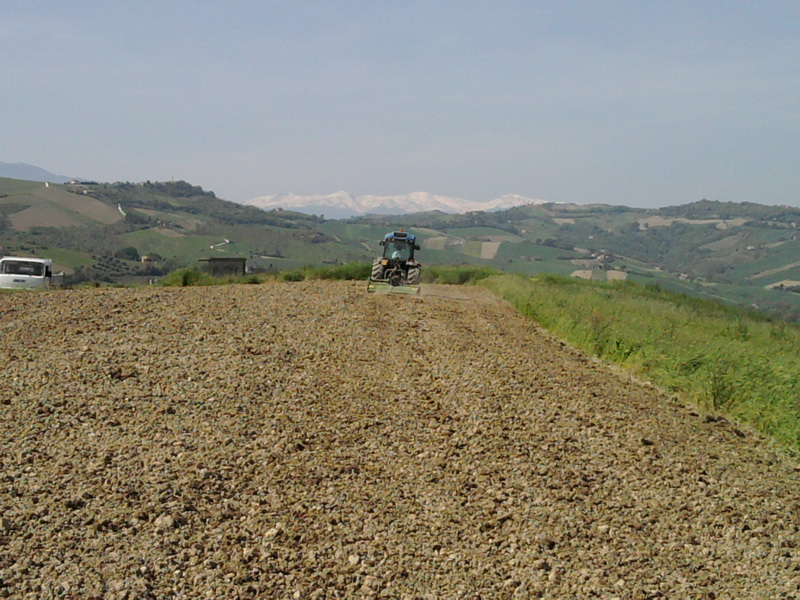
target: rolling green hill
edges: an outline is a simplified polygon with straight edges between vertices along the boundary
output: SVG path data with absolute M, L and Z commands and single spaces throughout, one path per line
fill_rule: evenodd
M 416 233 L 423 247 L 419 257 L 424 264 L 476 264 L 527 275 L 549 272 L 602 281 L 628 279 L 657 284 L 666 289 L 763 309 L 793 320 L 800 318 L 800 243 L 797 237 L 800 208 L 703 201 L 657 209 L 640 209 L 621 206 L 563 204 L 530 205 L 491 213 L 478 212 L 456 215 L 434 212 L 397 216 L 372 216 L 339 221 L 282 210 L 265 211 L 219 199 L 212 193 L 182 181 L 108 184 L 59 185 L 0 178 L 0 244 L 3 253 L 48 256 L 76 279 L 112 280 L 133 275 L 156 275 L 213 256 L 245 256 L 251 268 L 278 272 L 311 264 L 338 264 L 370 261 L 380 250 L 378 242 L 386 231 L 404 227 Z M 151 256 L 157 260 L 141 263 L 141 256 Z
M 4 254 L 38 255 L 53 258 L 59 268 L 72 275 L 73 279 L 109 279 L 136 274 L 157 275 L 182 266 L 196 265 L 198 260 L 214 256 L 245 256 L 252 266 L 277 270 L 330 260 L 366 261 L 371 254 L 357 242 L 341 242 L 319 230 L 322 220 L 317 217 L 285 211 L 268 212 L 219 199 L 212 193 L 184 182 L 57 185 L 0 178 L 0 245 Z M 105 266 L 112 258 L 116 260 L 116 269 Z M 156 261 L 140 262 L 143 256 L 155 257 Z
M 783 206 L 772 207 L 751 203 L 738 204 L 704 200 L 690 204 L 659 209 L 639 209 L 620 206 L 555 204 L 532 205 L 491 213 L 469 213 L 465 215 L 420 214 L 397 217 L 364 217 L 346 222 L 354 226 L 389 229 L 404 226 L 418 234 L 429 262 L 485 264 L 508 272 L 530 275 L 543 272 L 572 275 L 599 281 L 628 279 L 658 285 L 669 290 L 716 299 L 765 310 L 795 320 L 800 318 L 800 282 L 800 241 L 797 237 L 800 209 Z

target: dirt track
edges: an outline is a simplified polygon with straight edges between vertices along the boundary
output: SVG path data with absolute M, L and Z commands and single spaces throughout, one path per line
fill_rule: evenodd
M 774 454 L 764 443 L 722 421 L 712 421 L 645 386 L 629 382 L 538 331 L 502 303 L 476 289 L 428 290 L 422 297 L 365 296 L 362 284 L 316 282 L 233 287 L 86 291 L 0 296 L 0 598 L 342 598 L 755 599 L 800 598 L 800 478 L 794 464 Z

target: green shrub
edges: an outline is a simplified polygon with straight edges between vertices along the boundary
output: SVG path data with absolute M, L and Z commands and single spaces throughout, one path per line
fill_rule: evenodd
M 501 272 L 490 267 L 476 266 L 431 266 L 422 268 L 422 278 L 423 282 L 441 284 L 461 285 L 476 282 L 491 276 L 499 274 Z
M 163 277 L 159 281 L 159 285 L 167 287 L 180 287 L 204 285 L 211 285 L 218 282 L 208 273 L 195 268 L 183 268 L 172 272 Z
M 338 280 L 365 280 L 370 276 L 371 267 L 371 263 L 352 263 L 331 267 L 312 270 L 316 278 Z
M 295 270 L 289 271 L 281 273 L 280 276 L 283 281 L 296 282 L 300 281 L 304 281 L 306 277 L 305 271 L 301 269 L 297 269 Z
M 348 263 L 348 264 L 329 266 L 313 266 L 311 265 L 289 271 L 282 272 L 278 277 L 284 281 L 302 281 L 308 279 L 343 280 L 365 280 L 369 277 L 371 269 L 371 263 Z

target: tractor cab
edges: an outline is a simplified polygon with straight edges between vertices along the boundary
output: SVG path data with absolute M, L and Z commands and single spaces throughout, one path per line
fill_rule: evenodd
M 416 243 L 415 235 L 402 231 L 388 233 L 380 243 L 383 248 L 383 259 L 406 261 L 414 261 L 414 251 L 421 249 Z

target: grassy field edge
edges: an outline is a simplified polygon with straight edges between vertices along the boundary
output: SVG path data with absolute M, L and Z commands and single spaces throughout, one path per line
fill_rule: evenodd
M 596 283 L 549 275 L 535 276 L 495 275 L 479 280 L 480 284 L 510 303 L 524 315 L 567 342 L 605 361 L 619 365 L 633 374 L 650 380 L 656 385 L 710 412 L 727 416 L 766 435 L 794 454 L 800 454 L 800 362 L 797 349 L 800 345 L 800 327 L 720 303 L 667 292 L 656 287 L 629 283 Z

